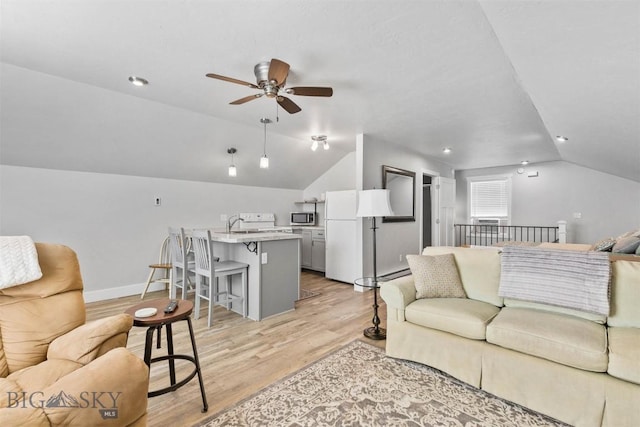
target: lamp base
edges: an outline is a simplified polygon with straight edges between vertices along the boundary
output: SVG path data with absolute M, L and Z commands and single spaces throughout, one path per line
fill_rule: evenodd
M 383 328 L 378 328 L 378 329 L 377 333 L 375 327 L 369 327 L 364 330 L 363 333 L 365 337 L 375 340 L 385 340 L 386 338 L 386 330 Z

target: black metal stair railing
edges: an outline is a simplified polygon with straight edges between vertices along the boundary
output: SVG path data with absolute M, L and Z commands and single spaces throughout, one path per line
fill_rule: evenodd
M 518 226 L 459 224 L 454 224 L 455 246 L 461 246 L 470 245 L 477 246 L 490 246 L 502 242 L 516 241 L 519 242 L 558 242 L 559 234 L 559 226 Z

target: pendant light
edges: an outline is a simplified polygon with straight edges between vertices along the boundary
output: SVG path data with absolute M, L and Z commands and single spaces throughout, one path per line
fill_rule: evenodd
M 268 124 L 272 122 L 270 119 L 266 118 L 262 118 L 261 117 L 260 122 L 264 124 L 264 138 L 263 151 L 263 155 L 260 159 L 260 168 L 264 169 L 268 169 L 269 167 L 269 160 L 266 154 L 266 145 L 267 133 L 266 129 L 267 125 Z
M 228 154 L 231 154 L 232 159 L 231 164 L 228 169 L 228 175 L 231 177 L 236 177 L 237 175 L 237 171 L 236 167 L 234 163 L 234 155 L 237 151 L 236 148 L 229 148 L 227 151 Z

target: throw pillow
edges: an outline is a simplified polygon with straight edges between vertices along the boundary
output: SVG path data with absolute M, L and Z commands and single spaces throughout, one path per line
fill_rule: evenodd
M 627 254 L 631 254 L 635 253 L 637 249 L 640 245 L 640 238 L 632 236 L 619 239 L 612 248 L 612 252 L 617 253 Z
M 635 230 L 629 231 L 617 237 L 616 240 L 620 240 L 620 239 L 632 236 L 635 237 L 640 237 L 640 229 Z
M 606 238 L 599 241 L 593 245 L 592 250 L 597 251 L 611 251 L 616 242 L 616 240 L 612 238 Z
M 467 298 L 463 288 L 453 254 L 445 254 L 436 256 L 416 255 L 407 255 L 406 257 L 413 276 L 416 289 L 416 299 L 429 298 Z

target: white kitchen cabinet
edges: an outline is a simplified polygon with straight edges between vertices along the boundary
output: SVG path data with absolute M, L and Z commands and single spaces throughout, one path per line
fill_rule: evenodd
M 311 256 L 311 269 L 324 272 L 325 270 L 325 240 L 316 240 L 312 239 Z
M 306 268 L 312 268 L 312 230 L 301 230 L 302 237 L 301 248 L 301 267 Z
M 311 232 L 311 239 L 312 237 L 311 246 L 311 269 L 324 272 L 325 270 L 325 235 L 324 230 L 314 229 Z
M 301 228 L 294 228 L 293 232 L 302 236 L 301 243 L 301 260 L 300 264 L 302 268 L 325 272 L 325 234 L 323 228 L 311 228 L 307 229 Z

